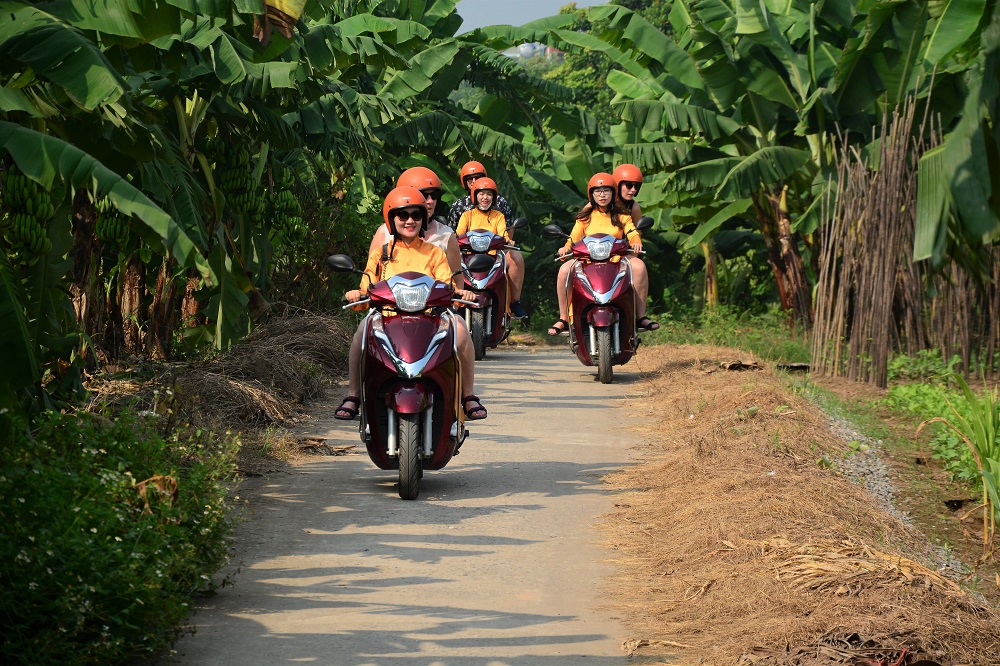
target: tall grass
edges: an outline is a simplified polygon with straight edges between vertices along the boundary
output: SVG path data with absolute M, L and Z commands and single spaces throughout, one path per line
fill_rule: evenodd
M 954 378 L 961 388 L 965 402 L 964 407 L 967 415 L 963 415 L 953 404 L 949 403 L 953 413 L 953 418 L 937 417 L 924 421 L 920 427 L 939 421 L 958 434 L 971 451 L 982 479 L 983 487 L 983 523 L 984 555 L 989 553 L 995 533 L 1000 503 L 1000 442 L 997 437 L 1000 432 L 1000 402 L 996 391 L 989 391 L 985 387 L 982 396 L 977 396 L 960 375 L 955 374 Z

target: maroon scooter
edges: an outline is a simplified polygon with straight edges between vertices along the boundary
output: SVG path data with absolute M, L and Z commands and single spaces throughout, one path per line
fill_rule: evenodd
M 507 260 L 505 250 L 521 248 L 507 244 L 504 237 L 487 230 L 472 230 L 457 237 L 463 261 L 465 288 L 477 293 L 477 305 L 465 308 L 465 318 L 474 346 L 476 361 L 485 358 L 487 348 L 496 348 L 509 334 L 514 320 L 508 311 L 510 292 L 507 276 Z M 484 269 L 474 271 L 468 267 L 467 260 L 475 256 L 487 257 L 493 261 L 488 266 L 483 262 Z M 528 220 L 524 217 L 515 219 L 510 229 L 521 229 L 528 225 Z
M 627 261 L 611 261 L 613 257 L 624 257 L 634 253 L 627 241 L 607 234 L 594 234 L 572 244 L 570 256 L 574 262 L 569 278 L 571 324 L 570 329 L 571 347 L 584 366 L 597 366 L 599 380 L 605 384 L 613 383 L 613 366 L 626 364 L 635 353 L 640 343 L 636 327 L 636 307 L 630 267 Z M 556 225 L 547 225 L 544 230 L 545 236 L 565 238 L 569 235 Z M 653 227 L 653 218 L 642 217 L 635 228 L 640 231 Z
M 368 305 L 369 311 L 362 324 L 364 331 L 361 359 L 360 436 L 374 465 L 383 470 L 399 469 L 399 497 L 408 500 L 416 499 L 424 470 L 441 470 L 457 452 L 468 433 L 460 400 L 462 394 L 461 371 L 452 312 L 448 309 L 453 302 L 472 303 L 454 299 L 450 285 L 418 272 L 404 272 L 369 286 L 368 298 L 345 307 Z M 328 267 L 337 272 L 359 272 L 348 255 L 333 255 L 327 259 Z

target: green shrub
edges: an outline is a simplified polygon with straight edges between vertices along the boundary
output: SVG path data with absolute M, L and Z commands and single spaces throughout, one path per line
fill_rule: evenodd
M 969 407 L 962 393 L 940 384 L 918 383 L 891 385 L 884 400 L 888 406 L 913 414 L 924 420 L 941 417 L 950 418 L 954 415 L 952 405 L 964 419 L 970 418 Z M 974 488 L 980 488 L 981 476 L 970 449 L 954 431 L 939 423 L 932 425 L 933 438 L 930 443 L 934 457 L 942 461 L 943 466 L 953 479 L 967 484 Z
M 889 381 L 917 381 L 930 382 L 941 385 L 947 385 L 953 382 L 954 367 L 961 362 L 960 356 L 954 355 L 946 363 L 942 358 L 939 349 L 921 350 L 911 357 L 904 354 L 895 355 L 889 362 L 887 366 L 887 377 Z
M 791 331 L 789 315 L 775 311 L 754 315 L 738 309 L 719 306 L 698 314 L 684 315 L 678 318 L 668 315 L 654 317 L 661 325 L 661 329 L 652 334 L 647 333 L 642 336 L 645 343 L 706 344 L 739 348 L 749 351 L 764 359 L 782 362 L 809 362 L 809 341 L 799 330 Z
M 236 440 L 196 430 L 163 437 L 154 430 L 155 418 L 123 416 L 116 424 L 90 414 L 68 415 L 52 413 L 42 418 L 31 438 L 23 434 L 3 449 L 4 463 L 0 475 L 0 657 L 0 662 L 34 664 L 108 664 L 160 649 L 175 637 L 189 612 L 189 598 L 196 591 L 210 587 L 210 576 L 225 562 L 231 526 L 228 483 L 232 479 Z M 166 492 L 153 487 L 158 476 Z

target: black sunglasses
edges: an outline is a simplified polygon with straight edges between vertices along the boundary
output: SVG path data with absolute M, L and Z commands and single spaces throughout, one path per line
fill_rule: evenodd
M 420 221 L 422 222 L 426 217 L 426 212 L 423 208 L 419 210 L 398 210 L 393 213 L 396 220 L 402 222 L 409 220 Z
M 432 199 L 440 202 L 442 195 L 442 190 L 438 189 L 429 189 L 425 190 L 420 190 L 426 199 Z
M 621 187 L 628 189 L 634 189 L 637 193 L 641 187 L 641 183 L 634 182 L 630 181 L 621 181 Z

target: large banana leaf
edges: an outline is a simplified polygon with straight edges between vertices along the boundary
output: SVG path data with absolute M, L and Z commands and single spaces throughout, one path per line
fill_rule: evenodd
M 179 33 L 181 24 L 181 13 L 177 7 L 162 1 L 145 1 L 140 4 L 133 0 L 102 0 L 98 2 L 91 0 L 62 0 L 45 3 L 45 11 L 82 30 L 94 31 L 100 35 L 102 42 L 113 43 L 113 37 L 126 38 L 118 41 L 127 44 L 142 41 L 148 42 L 164 36 Z
M 452 61 L 459 52 L 460 44 L 452 39 L 442 43 L 437 44 L 418 53 L 411 60 L 410 69 L 398 72 L 389 79 L 379 92 L 379 96 L 387 96 L 396 101 L 400 101 L 418 95 L 432 85 L 434 76 Z
M 655 75 L 665 72 L 689 89 L 701 89 L 704 85 L 695 62 L 687 52 L 645 19 L 642 15 L 618 5 L 608 5 L 590 6 L 588 13 L 591 21 L 607 21 L 610 29 L 605 35 L 610 43 L 620 48 L 627 47 L 636 51 L 644 57 L 659 64 L 659 67 L 650 67 L 650 71 Z
M 678 102 L 667 102 L 656 100 L 633 100 L 622 102 L 618 105 L 623 119 L 646 129 L 662 129 L 670 135 L 695 133 L 710 141 L 730 136 L 740 130 L 740 125 L 731 119 L 705 108 Z
M 248 331 L 249 321 L 246 310 L 249 299 L 247 292 L 253 288 L 246 279 L 235 272 L 231 257 L 226 254 L 223 244 L 219 242 L 209 256 L 209 262 L 219 279 L 217 284 L 212 287 L 208 303 L 203 311 L 208 321 L 214 345 L 218 349 L 227 349 L 235 342 L 241 339 Z
M 12 62 L 19 62 L 33 70 L 36 75 L 62 88 L 71 99 L 82 108 L 89 110 L 118 99 L 124 94 L 126 85 L 113 67 L 93 42 L 80 32 L 38 8 L 22 2 L 0 1 L 0 58 Z
M 727 199 L 747 196 L 759 190 L 762 184 L 771 185 L 787 179 L 810 160 L 810 152 L 783 146 L 768 146 L 760 149 L 734 165 L 717 189 L 717 196 Z
M 62 178 L 75 189 L 92 189 L 98 197 L 108 196 L 123 214 L 135 216 L 141 223 L 141 228 L 160 241 L 182 266 L 197 268 L 203 277 L 213 279 L 211 269 L 193 241 L 173 219 L 126 179 L 107 168 L 94 158 L 62 140 L 0 119 L 0 148 L 8 152 L 21 170 L 48 190 L 57 178 Z
M 711 218 L 700 225 L 683 244 L 683 249 L 692 249 L 697 248 L 699 244 L 726 222 L 746 211 L 752 204 L 752 199 L 746 198 L 729 203 L 711 217 Z
M 974 35 L 983 17 L 986 7 L 986 0 L 945 0 L 945 9 L 934 25 L 924 51 L 924 61 L 929 68 L 939 65 Z

